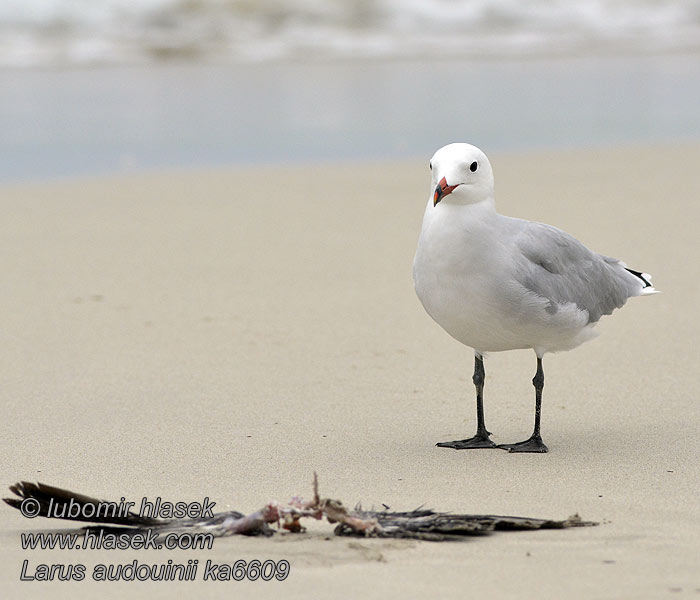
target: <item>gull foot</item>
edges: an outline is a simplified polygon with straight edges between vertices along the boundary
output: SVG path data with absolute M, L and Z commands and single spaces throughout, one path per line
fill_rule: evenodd
M 493 448 L 499 447 L 490 439 L 489 434 L 483 435 L 477 434 L 476 436 L 467 439 L 448 442 L 441 442 L 436 444 L 436 446 L 457 449 L 470 449 Z
M 540 436 L 534 436 L 520 443 L 506 444 L 499 444 L 497 448 L 505 449 L 512 453 L 517 452 L 544 453 L 548 453 L 548 447 L 543 442 Z

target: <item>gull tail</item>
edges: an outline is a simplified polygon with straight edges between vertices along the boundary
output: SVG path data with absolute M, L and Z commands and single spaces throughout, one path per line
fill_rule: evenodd
M 644 284 L 640 293 L 640 295 L 647 295 L 651 294 L 660 293 L 660 291 L 655 289 L 652 284 L 651 280 L 652 278 L 650 274 L 646 273 L 639 272 L 629 268 L 625 267 L 626 272 L 627 271 L 639 279 Z

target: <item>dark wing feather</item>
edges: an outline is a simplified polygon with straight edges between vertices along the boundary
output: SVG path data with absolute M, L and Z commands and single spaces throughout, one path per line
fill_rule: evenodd
M 249 517 L 243 526 L 235 527 L 235 520 L 244 520 L 245 515 L 237 511 L 231 511 L 215 514 L 210 518 L 161 519 L 141 516 L 131 511 L 123 515 L 101 515 L 97 517 L 85 517 L 80 514 L 74 516 L 56 517 L 55 512 L 62 513 L 62 508 L 71 503 L 82 507 L 88 504 L 95 506 L 104 504 L 106 501 L 45 484 L 22 481 L 10 486 L 10 490 L 18 497 L 2 499 L 9 505 L 16 509 L 20 510 L 24 500 L 31 498 L 39 503 L 38 516 L 83 522 L 103 524 L 84 528 L 83 532 L 124 534 L 133 535 L 153 529 L 160 533 L 209 533 L 216 537 L 238 533 L 246 535 L 271 535 L 271 531 L 265 520 Z
M 81 507 L 88 504 L 96 505 L 108 502 L 64 489 L 45 484 L 22 481 L 12 485 L 9 489 L 19 498 L 2 498 L 7 504 L 19 510 L 24 500 L 30 498 L 35 499 L 39 504 L 40 509 L 37 516 L 55 518 L 49 511 L 50 505 L 62 513 L 62 507 L 72 502 Z M 75 517 L 59 517 L 67 520 L 133 526 L 144 526 L 162 524 L 162 520 L 156 518 L 142 517 L 132 511 L 124 515 L 118 516 L 101 515 L 96 517 L 86 518 L 79 514 Z
M 381 529 L 376 535 L 380 537 L 419 539 L 429 541 L 445 541 L 462 539 L 467 536 L 480 536 L 489 534 L 494 531 L 506 531 L 548 529 L 559 529 L 571 527 L 596 525 L 598 523 L 583 521 L 576 515 L 562 521 L 508 516 L 440 513 L 429 510 L 418 510 L 409 512 L 369 511 L 355 510 L 352 515 L 364 520 L 376 519 Z M 340 524 L 335 531 L 337 535 L 365 535 L 354 530 L 346 524 Z

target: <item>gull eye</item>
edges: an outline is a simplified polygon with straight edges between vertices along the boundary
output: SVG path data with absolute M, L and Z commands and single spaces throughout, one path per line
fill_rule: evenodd
M 471 172 L 475 172 L 477 170 L 478 166 L 477 162 L 475 160 L 470 166 L 470 170 Z
M 430 160 L 429 165 L 430 170 L 432 170 L 432 163 Z

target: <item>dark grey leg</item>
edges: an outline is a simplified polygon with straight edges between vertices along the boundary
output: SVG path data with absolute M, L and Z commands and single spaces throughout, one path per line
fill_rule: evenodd
M 473 378 L 473 382 L 476 388 L 477 416 L 477 430 L 475 436 L 467 439 L 448 442 L 443 442 L 436 444 L 437 446 L 458 449 L 492 448 L 497 447 L 495 443 L 490 440 L 490 434 L 485 427 L 485 423 L 483 405 L 483 391 L 485 376 L 485 372 L 481 355 L 475 354 L 475 362 Z
M 548 448 L 543 442 L 540 433 L 542 391 L 544 386 L 544 374 L 542 366 L 542 360 L 539 356 L 537 359 L 537 371 L 532 381 L 535 388 L 535 422 L 533 434 L 529 439 L 522 442 L 511 444 L 502 444 L 497 447 L 509 450 L 509 452 L 531 452 L 544 453 L 548 452 Z

